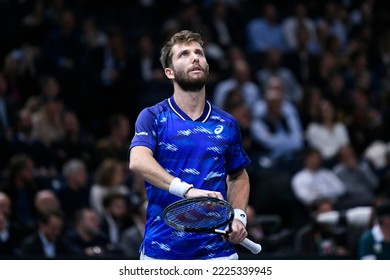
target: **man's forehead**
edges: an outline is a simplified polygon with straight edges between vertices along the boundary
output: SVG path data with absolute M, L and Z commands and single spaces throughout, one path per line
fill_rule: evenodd
M 176 53 L 187 49 L 191 50 L 194 49 L 198 49 L 203 50 L 203 49 L 199 43 L 195 41 L 192 41 L 188 42 L 182 42 L 175 44 L 172 48 L 172 53 Z

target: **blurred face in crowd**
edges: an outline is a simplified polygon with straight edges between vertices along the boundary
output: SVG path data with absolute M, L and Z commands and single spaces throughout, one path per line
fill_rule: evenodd
M 317 209 L 316 212 L 317 214 L 324 213 L 328 212 L 333 211 L 333 205 L 330 201 L 326 200 L 323 201 L 319 204 Z
M 112 176 L 112 185 L 115 186 L 122 184 L 123 184 L 124 178 L 124 170 L 123 166 L 119 163 L 117 163 L 114 168 Z
M 70 133 L 75 133 L 79 131 L 79 124 L 78 119 L 76 114 L 72 112 L 66 112 L 64 116 L 64 126 L 66 131 Z
M 84 212 L 82 221 L 80 221 L 79 225 L 81 230 L 82 230 L 86 233 L 91 236 L 95 236 L 99 234 L 100 230 L 100 220 L 98 215 L 95 211 L 91 210 L 85 210 Z
M 0 193 L 0 213 L 2 213 L 3 214 L 5 218 L 9 218 L 11 213 L 11 201 L 7 195 L 3 193 Z
M 317 152 L 312 152 L 306 157 L 305 162 L 305 167 L 311 170 L 318 170 L 321 165 L 321 155 Z
M 29 135 L 32 130 L 33 127 L 31 115 L 30 111 L 25 109 L 21 109 L 18 115 L 19 117 L 17 127 L 18 125 L 18 130 L 23 133 Z
M 116 127 L 116 131 L 117 129 L 119 135 L 121 135 L 121 138 L 124 139 L 128 139 L 128 137 L 130 133 L 130 124 L 128 119 L 124 117 L 121 117 L 119 121 L 119 125 Z
M 55 210 L 60 210 L 60 204 L 58 199 L 54 193 L 48 190 L 44 190 L 37 193 L 35 200 L 35 205 L 36 209 L 40 212 L 43 212 Z
M 355 168 L 357 165 L 357 159 L 354 150 L 349 146 L 344 146 L 346 147 L 342 147 L 339 152 L 340 158 L 340 159 L 347 167 L 351 168 Z
M 42 91 L 45 96 L 54 98 L 58 96 L 59 92 L 59 85 L 56 79 L 52 77 L 50 77 L 43 83 L 42 87 Z
M 33 174 L 34 168 L 34 164 L 32 160 L 28 160 L 23 168 L 21 169 L 19 174 L 25 181 L 29 181 L 29 182 L 33 181 L 34 176 Z
M 114 219 L 119 219 L 125 216 L 127 211 L 127 207 L 125 199 L 119 198 L 115 199 L 114 199 L 109 207 L 109 211 Z
M 41 231 L 50 242 L 55 242 L 61 234 L 62 232 L 63 226 L 63 222 L 61 218 L 53 215 L 48 220 L 46 224 L 45 223 L 41 223 L 40 228 Z
M 329 122 L 333 122 L 335 116 L 334 107 L 332 103 L 326 100 L 322 100 L 320 103 L 320 110 L 321 116 L 323 121 L 327 123 Z
M 268 113 L 275 116 L 279 116 L 281 113 L 282 104 L 283 100 L 283 95 L 281 91 L 275 90 L 267 90 L 266 95 L 267 104 L 268 108 Z

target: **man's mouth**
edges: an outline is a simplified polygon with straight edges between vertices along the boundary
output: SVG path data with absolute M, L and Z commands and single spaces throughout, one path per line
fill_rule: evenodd
M 191 67 L 190 72 L 203 72 L 204 71 L 202 67 L 198 66 L 192 68 Z

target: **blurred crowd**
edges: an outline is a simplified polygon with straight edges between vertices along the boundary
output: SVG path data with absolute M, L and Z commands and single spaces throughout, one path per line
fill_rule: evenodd
M 148 0 L 0 0 L 0 9 L 0 200 L 0 256 L 10 258 L 138 258 L 138 247 L 142 239 L 146 201 L 143 180 L 128 171 L 128 151 L 137 114 L 143 109 L 170 96 L 173 90 L 158 60 L 161 45 L 176 31 L 188 29 L 201 33 L 210 70 L 209 82 L 206 89 L 209 100 L 235 116 L 240 124 L 243 144 L 253 163 L 248 167 L 251 183 L 248 230 L 250 237 L 263 245 L 263 254 L 268 257 L 363 258 L 374 254 L 379 258 L 390 258 L 390 211 L 386 204 L 390 199 L 390 30 L 390 12 L 386 1 L 362 0 L 279 0 L 271 1 L 237 0 L 162 1 Z M 363 244 L 371 232 L 376 239 L 381 232 L 373 254 L 368 254 Z M 337 213 L 337 219 L 317 220 L 318 213 Z M 371 212 L 354 211 L 366 207 Z

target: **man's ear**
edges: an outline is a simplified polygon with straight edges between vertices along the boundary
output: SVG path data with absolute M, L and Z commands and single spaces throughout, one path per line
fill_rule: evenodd
M 164 73 L 165 71 L 165 75 L 168 77 L 166 78 L 173 80 L 175 78 L 174 71 L 170 68 L 165 68 Z

